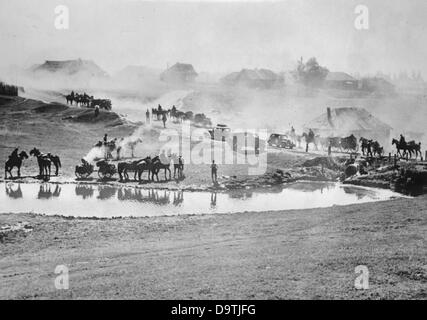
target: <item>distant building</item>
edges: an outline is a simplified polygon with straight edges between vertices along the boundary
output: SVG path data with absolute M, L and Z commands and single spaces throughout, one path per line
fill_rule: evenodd
M 359 86 L 359 81 L 348 74 L 343 72 L 329 72 L 325 80 L 325 86 L 328 88 L 332 89 L 351 90 L 357 90 Z
M 372 115 L 366 110 L 364 108 L 346 107 L 342 107 L 338 108 L 327 108 L 326 112 L 304 125 L 304 131 L 311 129 L 317 134 L 323 137 L 344 137 L 352 134 L 359 138 L 362 137 L 379 140 L 385 142 L 389 140 L 392 128 Z
M 243 69 L 239 72 L 234 72 L 222 78 L 221 81 L 224 84 L 232 86 L 244 86 L 249 88 L 253 88 L 268 89 L 282 86 L 284 83 L 284 79 L 283 75 L 277 74 L 270 70 L 266 69 Z
M 100 68 L 97 64 L 90 60 L 75 59 L 77 60 L 68 60 L 56 61 L 48 60 L 44 63 L 40 65 L 36 65 L 29 69 L 31 72 L 40 73 L 38 72 L 56 73 L 60 73 L 66 75 L 77 75 L 79 74 L 87 76 L 96 77 L 106 77 L 109 75 L 105 71 Z
M 160 78 L 162 81 L 174 83 L 178 83 L 193 82 L 198 75 L 194 68 L 191 64 L 177 63 L 161 73 Z

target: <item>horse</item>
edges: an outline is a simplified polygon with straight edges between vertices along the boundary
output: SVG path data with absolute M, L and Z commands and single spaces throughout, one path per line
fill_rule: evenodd
M 109 111 L 112 109 L 112 105 L 111 100 L 107 99 L 93 99 L 92 96 L 89 100 L 88 107 L 94 108 L 97 104 L 98 105 L 100 109 L 104 109 L 108 111 Z
M 13 178 L 12 172 L 11 172 L 14 167 L 18 167 L 17 168 L 18 177 L 20 177 L 20 169 L 22 165 L 22 163 L 24 159 L 28 159 L 29 157 L 25 151 L 21 151 L 18 156 L 17 158 L 11 157 L 6 161 L 5 166 L 5 179 L 7 179 L 7 173 L 9 173 L 11 178 Z
M 156 176 L 157 181 L 159 181 L 158 174 L 161 169 L 164 169 L 165 179 L 168 180 L 167 177 L 166 173 L 168 170 L 169 174 L 169 181 L 171 178 L 170 162 L 166 164 L 161 161 L 159 156 L 157 156 L 152 159 L 151 167 L 152 179 L 154 182 L 154 176 Z
M 337 137 L 331 137 L 328 139 L 329 145 L 330 146 L 332 147 L 330 148 L 335 148 L 340 150 L 341 151 L 342 151 L 341 140 L 341 138 Z
M 422 156 L 421 151 L 421 142 L 418 143 L 418 144 L 414 141 L 410 141 L 407 143 L 407 147 L 409 154 L 410 152 L 410 157 L 412 157 L 412 152 L 416 153 L 415 154 L 415 157 L 416 159 L 419 153 L 420 158 Z
M 401 142 L 396 139 L 392 139 L 392 145 L 396 145 L 397 153 L 400 156 L 404 156 L 406 155 L 408 150 L 406 142 Z M 403 154 L 399 151 L 403 150 Z
M 370 147 L 371 140 L 367 139 L 368 138 L 361 137 L 359 140 L 359 141 L 361 144 L 361 146 L 362 154 L 365 155 L 365 151 L 366 151 L 371 148 Z
M 59 168 L 61 168 L 61 162 L 59 156 L 55 155 L 53 155 L 50 153 L 48 153 L 47 156 L 51 161 L 52 163 L 55 167 L 55 176 L 58 176 L 59 172 Z
M 30 156 L 31 155 L 37 158 L 38 163 L 39 167 L 39 177 L 50 177 L 51 171 L 51 161 L 47 155 L 41 153 L 37 148 L 33 148 L 30 152 Z
M 357 142 L 357 138 L 352 134 L 350 136 L 343 138 L 341 138 L 340 144 L 343 149 L 347 151 L 351 151 L 352 150 L 357 151 L 357 146 L 358 146 Z
M 305 133 L 303 133 L 302 136 L 305 139 L 306 143 L 306 152 L 308 152 L 308 148 L 310 143 L 314 143 L 313 144 L 315 147 L 316 152 L 318 149 L 319 137 L 317 136 L 313 136 L 309 134 Z
M 371 140 L 372 151 L 371 154 L 372 157 L 372 152 L 374 156 L 377 155 L 379 156 L 377 157 L 381 157 L 384 151 L 384 148 L 380 146 L 379 142 L 377 141 L 372 142 Z
M 70 93 L 70 95 L 67 95 L 65 96 L 66 100 L 68 106 L 69 102 L 72 106 L 73 105 L 74 97 L 74 95 L 73 97 Z
M 136 182 L 137 174 L 142 170 L 141 174 L 147 166 L 148 161 L 152 158 L 148 157 L 147 158 L 130 162 L 120 162 L 118 165 L 118 173 L 121 181 L 125 180 L 129 180 L 128 170 L 129 171 L 133 171 L 134 173 L 134 179 Z

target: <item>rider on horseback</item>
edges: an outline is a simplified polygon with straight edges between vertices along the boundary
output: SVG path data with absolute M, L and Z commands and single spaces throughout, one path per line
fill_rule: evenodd
M 400 144 L 401 146 L 406 145 L 406 141 L 404 136 L 401 134 L 400 135 Z
M 315 135 L 312 129 L 309 129 L 309 133 L 308 136 L 310 139 L 314 139 Z
M 86 167 L 90 167 L 90 165 L 88 161 L 83 158 L 82 157 L 81 161 L 83 165 L 83 167 L 88 168 Z
M 9 157 L 10 160 L 17 159 L 18 159 L 18 152 L 19 148 L 15 148 L 14 150 Z

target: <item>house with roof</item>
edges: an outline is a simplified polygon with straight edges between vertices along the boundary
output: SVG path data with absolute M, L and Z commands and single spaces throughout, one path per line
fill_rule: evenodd
M 306 132 L 310 129 L 312 129 L 316 135 L 320 135 L 322 137 L 345 137 L 352 134 L 359 138 L 364 137 L 370 139 L 374 139 L 384 143 L 388 141 L 391 135 L 392 127 L 372 115 L 365 108 L 348 107 L 330 108 L 328 107 L 324 113 L 304 125 L 304 131 Z
M 163 72 L 162 72 L 159 79 L 165 82 L 178 83 L 183 83 L 194 82 L 195 79 L 198 75 L 194 68 L 191 64 L 180 63 L 176 63 Z
M 270 70 L 266 69 L 243 69 L 240 71 L 231 73 L 221 79 L 221 83 L 232 86 L 242 86 L 250 88 L 268 89 L 282 86 L 284 83 L 284 77 Z
M 357 90 L 359 86 L 359 81 L 345 72 L 329 72 L 325 79 L 324 83 L 326 88 L 332 89 L 351 90 Z

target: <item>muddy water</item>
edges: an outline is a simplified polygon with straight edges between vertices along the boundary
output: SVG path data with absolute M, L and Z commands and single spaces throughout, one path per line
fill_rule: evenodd
M 32 184 L 4 183 L 0 186 L 0 212 L 31 212 L 52 215 L 58 215 L 80 217 L 97 217 L 101 218 L 127 216 L 144 217 L 170 215 L 229 213 L 249 211 L 261 211 L 316 208 L 370 202 L 391 199 L 400 195 L 392 191 L 343 185 L 331 183 L 298 182 L 289 185 L 284 188 L 266 191 L 259 190 L 253 191 L 236 191 L 228 193 L 204 192 L 176 191 L 149 189 L 140 189 L 102 185 L 66 184 L 62 185 L 45 183 L 41 184 Z

